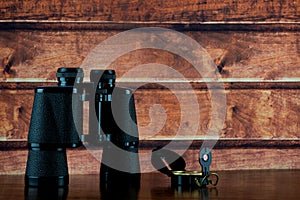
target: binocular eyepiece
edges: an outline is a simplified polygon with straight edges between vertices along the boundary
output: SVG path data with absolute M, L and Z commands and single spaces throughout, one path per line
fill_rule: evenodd
M 57 72 L 58 86 L 36 87 L 28 137 L 28 157 L 25 176 L 25 185 L 33 187 L 48 186 L 64 187 L 68 185 L 69 180 L 66 149 L 79 147 L 84 143 L 88 143 L 94 145 L 101 145 L 103 149 L 101 164 L 100 177 L 102 183 L 108 182 L 108 177 L 118 175 L 131 177 L 133 174 L 139 182 L 139 173 L 138 142 L 139 140 L 135 107 L 133 94 L 131 90 L 126 88 L 115 87 L 116 75 L 114 70 L 91 70 L 90 75 L 90 82 L 86 83 L 83 82 L 84 76 L 83 70 L 79 68 L 59 68 Z M 89 101 L 89 132 L 84 134 L 83 131 L 83 125 L 84 101 Z

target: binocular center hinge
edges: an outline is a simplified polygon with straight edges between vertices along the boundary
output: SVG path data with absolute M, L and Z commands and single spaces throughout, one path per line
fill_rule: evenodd
M 99 93 L 101 94 L 96 94 L 96 101 L 99 102 L 111 102 L 112 100 L 112 94 L 103 94 Z
M 81 94 L 81 99 L 79 100 L 84 101 L 90 101 L 91 99 L 91 95 L 89 94 Z

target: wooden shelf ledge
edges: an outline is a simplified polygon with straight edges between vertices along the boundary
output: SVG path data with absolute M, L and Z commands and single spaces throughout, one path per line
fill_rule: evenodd
M 243 149 L 253 148 L 258 149 L 258 148 L 281 149 L 296 149 L 300 148 L 300 139 L 220 139 L 218 140 L 205 140 L 206 141 L 216 143 L 213 149 L 224 149 L 245 148 Z M 203 145 L 204 140 L 180 140 L 160 139 L 151 139 L 147 140 L 140 140 L 139 149 L 154 149 L 158 147 L 163 147 L 172 142 L 172 147 L 179 148 L 179 149 L 183 147 L 189 146 L 189 149 L 198 149 Z M 0 141 L 0 150 L 22 150 L 27 149 L 27 140 L 8 140 L 6 141 Z M 85 149 L 83 146 L 77 149 Z

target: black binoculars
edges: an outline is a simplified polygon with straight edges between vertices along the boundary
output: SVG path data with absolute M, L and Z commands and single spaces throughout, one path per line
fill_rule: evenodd
M 35 94 L 28 138 L 28 146 L 29 150 L 25 176 L 25 185 L 33 187 L 45 186 L 52 186 L 63 187 L 69 185 L 68 167 L 67 162 L 66 149 L 79 147 L 85 142 L 92 145 L 101 145 L 103 149 L 102 156 L 100 174 L 100 183 L 109 183 L 110 177 L 117 176 L 120 178 L 127 178 L 139 184 L 140 170 L 138 152 L 138 144 L 139 138 L 133 93 L 129 88 L 115 87 L 116 75 L 114 70 L 91 70 L 90 75 L 90 82 L 83 82 L 84 76 L 84 71 L 80 68 L 60 68 L 57 70 L 58 86 L 51 86 L 39 87 L 35 89 Z M 88 133 L 83 133 L 83 124 L 84 102 L 88 102 L 89 112 L 89 129 Z

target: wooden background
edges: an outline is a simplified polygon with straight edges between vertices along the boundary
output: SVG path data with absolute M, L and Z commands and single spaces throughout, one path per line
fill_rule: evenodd
M 183 33 L 197 41 L 210 54 L 216 65 L 216 71 L 220 72 L 226 95 L 226 118 L 218 141 L 213 152 L 213 170 L 260 169 L 300 169 L 299 151 L 300 143 L 300 41 L 300 2 L 293 0 L 282 1 L 278 0 L 234 0 L 219 1 L 215 0 L 162 1 L 156 0 L 141 1 L 133 0 L 109 1 L 103 0 L 71 1 L 42 0 L 37 2 L 32 0 L 0 0 L 0 62 L 2 74 L 0 76 L 0 174 L 23 174 L 27 157 L 26 142 L 33 100 L 33 88 L 42 85 L 54 85 L 56 69 L 62 67 L 80 67 L 89 52 L 104 40 L 123 31 L 141 27 L 160 27 L 172 29 Z M 190 149 L 184 156 L 190 169 L 198 169 L 197 155 L 206 131 L 212 124 L 209 117 L 211 113 L 211 98 L 205 83 L 190 63 L 178 55 L 160 50 L 144 49 L 131 52 L 115 60 L 111 66 L 120 78 L 127 72 L 142 64 L 157 63 L 170 66 L 189 80 L 194 90 L 185 90 L 180 87 L 183 83 L 175 78 L 168 78 L 169 89 L 161 86 L 162 82 L 158 80 L 140 87 L 135 94 L 141 144 L 141 152 L 148 152 L 157 146 L 163 145 L 173 138 L 179 128 L 181 112 L 179 103 L 172 91 L 176 89 L 187 97 L 195 93 L 200 104 L 200 126 Z M 99 173 L 99 163 L 84 148 L 77 150 L 68 150 L 70 173 Z M 150 108 L 155 104 L 159 104 L 166 112 L 166 122 L 163 127 L 153 126 L 154 133 L 145 129 L 151 121 Z M 137 80 L 124 79 L 122 83 L 131 86 L 152 81 L 146 75 L 152 73 L 151 68 L 146 68 L 140 74 L 136 74 Z M 141 158 L 142 169 L 150 168 L 144 161 L 148 158 Z M 187 131 L 184 139 L 193 140 Z M 187 122 L 186 127 L 191 129 L 194 125 Z M 186 109 L 193 109 L 193 105 L 188 105 Z M 157 110 L 154 115 L 162 114 Z

